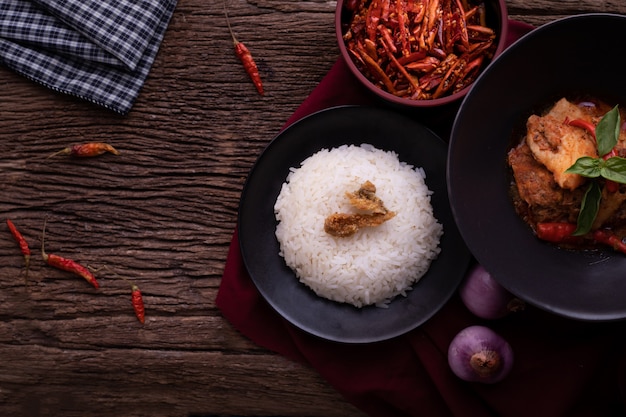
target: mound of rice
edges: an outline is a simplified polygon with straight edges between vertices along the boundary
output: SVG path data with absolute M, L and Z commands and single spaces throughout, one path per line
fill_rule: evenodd
M 299 279 L 319 296 L 360 307 L 373 304 L 384 308 L 396 295 L 404 295 L 427 271 L 432 261 L 440 253 L 439 242 L 444 229 L 434 216 L 430 200 L 431 192 L 425 184 L 423 170 L 399 161 L 397 154 L 377 149 L 370 145 L 365 144 L 360 146 L 348 145 L 320 151 L 303 161 L 299 168 L 292 168 L 281 190 L 274 207 L 277 223 L 276 236 L 280 244 L 280 254 Z M 350 237 L 334 237 L 324 231 L 325 218 L 335 212 L 354 213 L 355 209 L 350 204 L 344 193 L 356 191 L 367 179 L 376 186 L 376 194 L 396 216 L 379 226 L 362 229 Z

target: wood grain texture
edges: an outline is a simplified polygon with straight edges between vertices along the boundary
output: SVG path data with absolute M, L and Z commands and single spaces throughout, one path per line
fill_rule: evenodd
M 259 97 L 234 54 L 220 0 L 180 0 L 149 78 L 130 114 L 124 117 L 46 89 L 0 67 L 0 327 L 0 414 L 10 416 L 177 416 L 200 415 L 353 417 L 365 415 L 349 404 L 313 370 L 260 348 L 235 331 L 221 316 L 214 304 L 236 220 L 240 191 L 256 158 L 339 57 L 334 32 L 334 2 L 318 0 L 231 0 L 228 7 L 233 30 L 255 55 L 267 94 Z M 138 325 L 130 306 L 128 284 L 106 270 L 97 273 L 102 286 L 99 292 L 80 279 L 45 266 L 38 255 L 44 218 L 47 222 L 46 250 L 97 268 L 106 266 L 137 283 L 145 294 L 147 325 Z M 508 0 L 510 17 L 538 25 L 566 15 L 593 11 L 626 13 L 626 5 L 618 1 Z M 47 156 L 71 144 L 89 140 L 110 142 L 122 153 L 86 160 Z M 11 218 L 29 240 L 34 253 L 27 287 L 23 284 L 21 252 L 4 227 L 4 218 Z

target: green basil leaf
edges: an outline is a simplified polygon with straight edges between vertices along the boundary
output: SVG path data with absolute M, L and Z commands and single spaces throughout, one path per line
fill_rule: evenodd
M 619 183 L 626 184 L 626 159 L 621 157 L 612 157 L 603 162 L 601 169 L 601 176 L 605 178 Z
M 596 181 L 592 181 L 589 186 L 583 198 L 577 222 L 577 227 L 572 236 L 581 236 L 586 234 L 590 231 L 598 212 L 602 193 L 600 186 Z
M 605 114 L 596 126 L 596 137 L 598 154 L 601 157 L 609 153 L 614 148 L 618 141 L 621 126 L 620 115 L 617 105 L 614 108 Z
M 577 159 L 575 163 L 564 172 L 568 173 L 579 174 L 579 175 L 590 178 L 598 178 L 601 174 L 601 169 L 604 162 L 600 159 L 587 156 L 584 156 Z

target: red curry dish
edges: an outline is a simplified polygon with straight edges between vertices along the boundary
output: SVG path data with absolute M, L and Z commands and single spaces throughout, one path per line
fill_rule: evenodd
M 620 251 L 626 252 L 626 245 L 621 241 L 626 234 L 626 185 L 602 178 L 588 178 L 575 173 L 565 172 L 581 157 L 599 158 L 594 130 L 604 115 L 611 110 L 611 106 L 599 101 L 570 101 L 564 98 L 558 101 L 543 115 L 532 115 L 527 119 L 525 132 L 520 141 L 508 152 L 508 162 L 512 170 L 511 195 L 517 213 L 532 228 L 539 238 L 571 248 L 588 248 L 601 244 L 607 244 Z M 583 201 L 592 181 L 596 182 L 599 203 L 596 216 L 589 221 L 589 232 L 575 234 Z M 611 156 L 626 157 L 626 132 L 621 125 L 617 142 L 609 155 L 604 156 L 604 160 Z M 626 114 L 620 111 L 620 122 Z

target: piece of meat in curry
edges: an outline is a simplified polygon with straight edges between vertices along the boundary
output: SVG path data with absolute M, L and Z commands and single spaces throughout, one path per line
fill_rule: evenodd
M 580 175 L 564 172 L 582 156 L 598 157 L 594 135 L 580 127 L 570 125 L 569 121 L 578 119 L 591 123 L 594 127 L 610 107 L 604 103 L 598 102 L 575 103 L 564 98 L 556 102 L 548 112 L 542 115 L 531 115 L 526 122 L 526 131 L 520 142 L 508 152 L 508 162 L 512 170 L 513 178 L 511 193 L 516 210 L 521 217 L 535 230 L 537 223 L 554 222 L 576 223 L 588 180 Z M 608 192 L 604 186 L 599 211 L 592 228 L 609 227 L 626 232 L 626 186 L 620 185 L 618 192 Z M 622 129 L 616 149 L 617 154 L 622 157 L 626 155 L 626 133 Z

